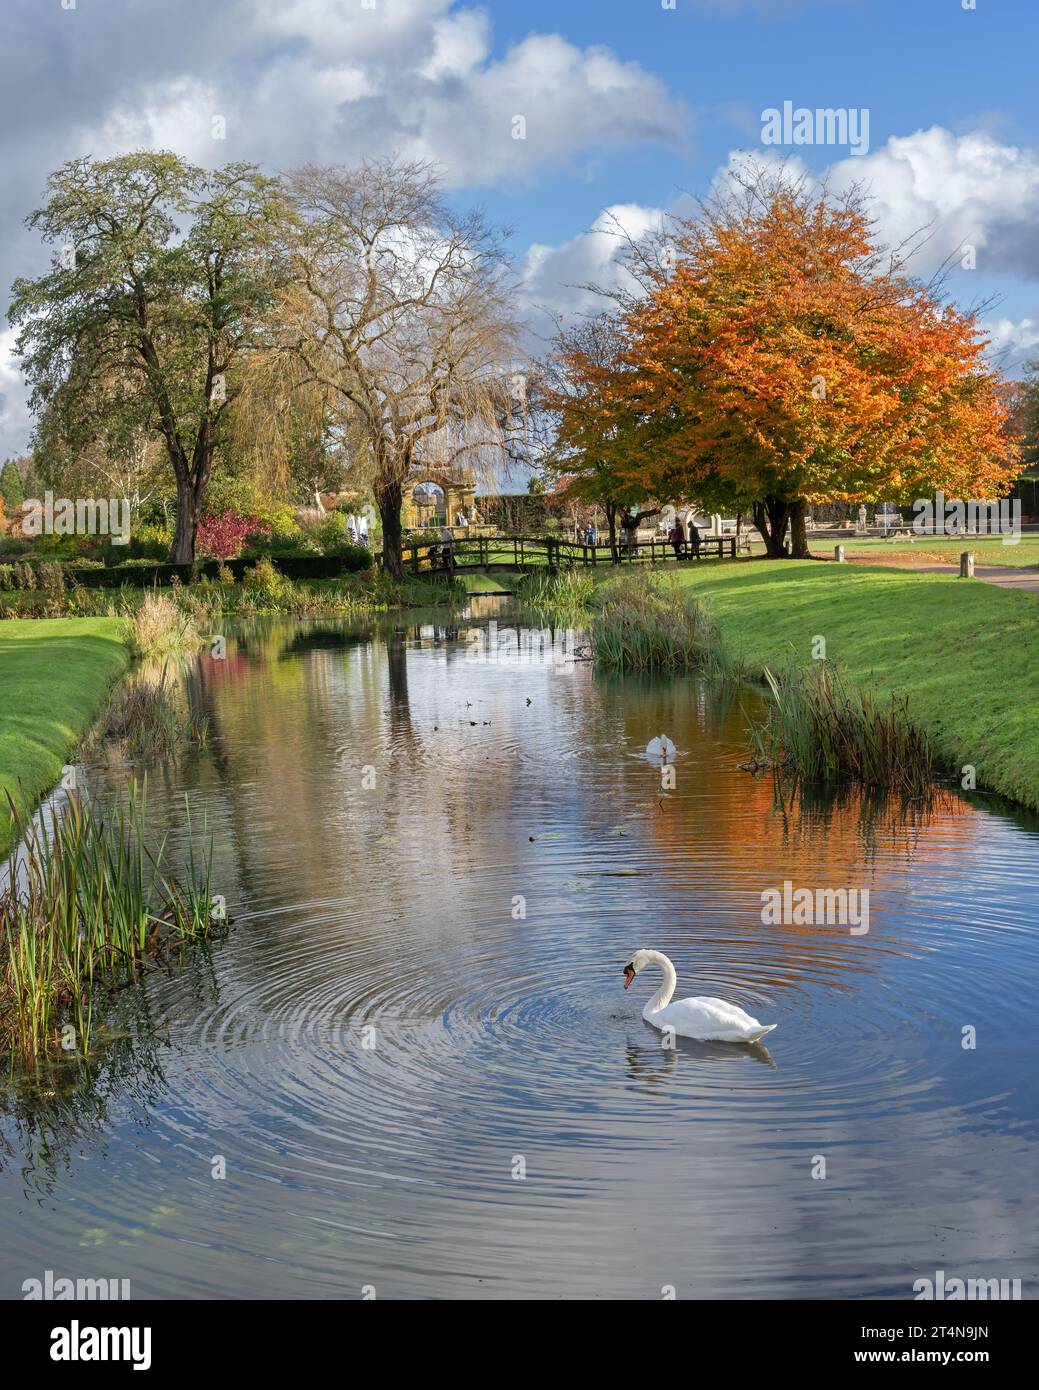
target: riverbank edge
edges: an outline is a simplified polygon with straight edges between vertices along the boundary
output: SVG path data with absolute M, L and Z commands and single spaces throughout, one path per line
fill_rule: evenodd
M 773 670 L 790 664 L 809 670 L 823 638 L 825 659 L 842 669 L 849 685 L 904 700 L 908 718 L 928 737 L 939 761 L 962 780 L 972 768 L 977 790 L 994 792 L 1032 810 L 1039 809 L 1039 602 L 1034 594 L 999 589 L 979 581 L 901 570 L 822 564 L 815 560 L 753 560 L 722 563 L 700 570 L 691 566 L 667 566 L 708 608 L 729 653 L 751 679 L 761 680 L 766 667 Z
M 15 830 L 7 800 L 7 793 L 28 813 L 60 780 L 69 756 L 97 718 L 111 692 L 131 664 L 125 621 L 116 617 L 66 618 L 0 619 L 0 855 L 7 855 L 15 840 Z

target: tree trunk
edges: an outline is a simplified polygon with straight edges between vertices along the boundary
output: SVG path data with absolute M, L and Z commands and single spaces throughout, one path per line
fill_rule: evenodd
M 607 519 L 611 556 L 613 565 L 619 565 L 620 559 L 617 542 L 616 525 L 617 508 L 615 504 L 606 503 L 605 508 Z
M 198 515 L 195 490 L 189 478 L 177 476 L 177 496 L 175 528 L 171 559 L 174 564 L 193 564 L 195 556 L 195 542 L 198 523 Z
M 807 505 L 802 499 L 797 499 L 790 506 L 791 558 L 810 558 L 807 536 L 806 523 Z
M 761 534 L 765 544 L 767 558 L 788 558 L 788 553 L 784 547 L 784 540 L 790 513 L 790 508 L 788 502 L 769 494 L 761 502 L 755 502 L 753 509 L 754 524 Z
M 382 569 L 397 581 L 403 578 L 402 535 L 401 517 L 402 497 L 402 489 L 399 483 L 385 485 L 376 492 L 376 501 L 379 508 L 383 534 Z

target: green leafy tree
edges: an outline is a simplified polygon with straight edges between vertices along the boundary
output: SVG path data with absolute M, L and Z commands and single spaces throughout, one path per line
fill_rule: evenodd
M 25 500 L 25 495 L 23 479 L 16 460 L 8 458 L 0 471 L 0 498 L 3 502 L 4 509 L 8 515 L 13 514 L 21 508 Z
M 161 438 L 177 490 L 173 561 L 191 562 L 203 499 L 237 391 L 242 359 L 257 342 L 261 323 L 282 280 L 283 264 L 277 250 L 285 206 L 278 184 L 247 164 L 232 164 L 208 173 L 167 152 L 138 152 L 106 160 L 79 158 L 64 165 L 49 177 L 46 203 L 26 220 L 57 251 L 50 270 L 40 277 L 15 281 L 9 319 L 20 330 L 17 345 L 42 431 L 51 446 L 55 436 L 76 452 L 103 438 L 113 449 L 130 451 L 143 424 Z

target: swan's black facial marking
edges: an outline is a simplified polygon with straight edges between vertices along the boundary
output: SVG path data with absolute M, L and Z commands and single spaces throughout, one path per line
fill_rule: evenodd
M 636 976 L 636 972 L 633 964 L 629 962 L 624 971 L 624 985 L 623 987 L 626 991 Z

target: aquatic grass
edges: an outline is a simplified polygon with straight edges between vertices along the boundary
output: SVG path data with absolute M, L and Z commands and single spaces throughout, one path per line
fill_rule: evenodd
M 144 658 L 167 655 L 173 652 L 195 650 L 203 644 L 203 638 L 196 624 L 194 614 L 183 609 L 170 594 L 155 591 L 146 593 L 128 620 L 128 643 L 135 657 Z
M 911 797 L 927 795 L 935 779 L 935 756 L 927 735 L 911 718 L 906 698 L 895 695 L 882 702 L 871 687 L 850 687 L 842 673 L 828 662 L 819 662 L 810 667 L 789 665 L 775 672 L 766 667 L 763 673 L 769 700 L 765 721 L 751 727 L 758 759 L 779 772 L 809 783 L 830 784 L 853 780 L 871 789 L 894 790 Z
M 594 577 L 586 571 L 571 567 L 552 573 L 543 570 L 526 572 L 516 582 L 516 592 L 522 603 L 541 612 L 562 614 L 566 616 L 578 615 L 590 602 L 596 586 Z
M 97 995 L 135 980 L 190 941 L 206 937 L 212 928 L 212 844 L 201 854 L 190 835 L 184 877 L 178 878 L 165 867 L 165 839 L 153 851 L 145 833 L 145 791 L 133 782 L 127 802 L 106 815 L 87 804 L 79 793 L 72 793 L 48 833 L 39 821 L 27 827 L 12 800 L 11 810 L 21 832 L 22 848 L 10 856 L 8 883 L 0 897 L 0 1045 L 30 1065 L 55 1052 L 88 1054 Z
M 592 596 L 597 610 L 590 626 L 590 644 L 594 662 L 603 669 L 643 672 L 681 672 L 697 670 L 724 677 L 739 676 L 738 665 L 724 647 L 708 608 L 667 573 L 641 571 L 618 576 L 596 590 Z
M 203 577 L 189 584 L 173 584 L 167 589 L 144 589 L 127 583 L 116 589 L 71 585 L 61 594 L 52 591 L 0 590 L 0 619 L 116 617 L 123 619 L 132 632 L 135 655 L 160 655 L 202 644 L 206 628 L 222 615 L 254 616 L 267 613 L 291 616 L 352 616 L 419 606 L 436 606 L 464 601 L 466 594 L 464 584 L 440 577 L 425 579 L 410 575 L 397 582 L 378 570 L 346 575 L 338 579 L 296 580 L 262 570 L 258 576 L 254 565 L 247 573 L 250 582 L 228 583 L 229 571 L 216 578 Z M 138 613 L 152 598 L 174 605 L 203 635 L 197 639 L 168 612 L 153 608 L 138 625 Z

